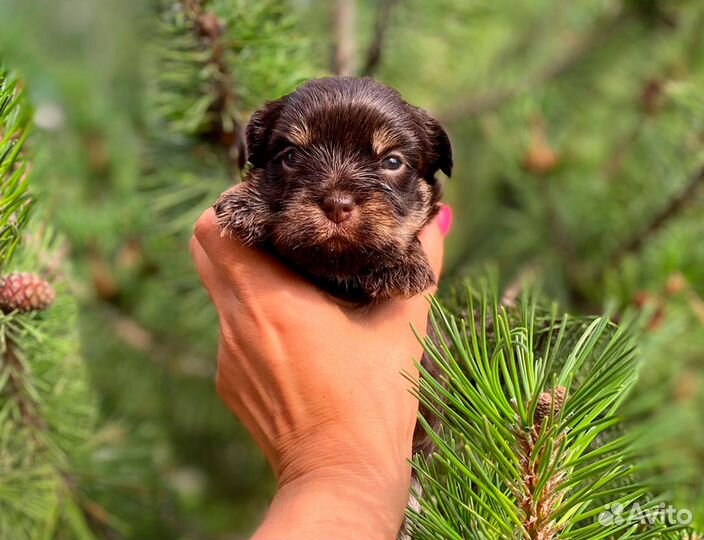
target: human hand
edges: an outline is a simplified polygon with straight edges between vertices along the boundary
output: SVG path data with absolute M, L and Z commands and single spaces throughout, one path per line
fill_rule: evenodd
M 366 310 L 339 303 L 268 255 L 221 236 L 212 209 L 199 218 L 191 244 L 192 256 L 221 321 L 216 387 L 225 404 L 239 417 L 267 458 L 277 478 L 278 490 L 266 519 L 253 538 L 280 538 L 393 539 L 401 524 L 409 491 L 411 446 L 418 405 L 402 373 L 417 377 L 414 360 L 419 360 L 423 350 L 410 328 L 425 332 L 429 304 L 424 297 L 390 301 Z M 449 228 L 450 210 L 445 206 L 437 218 L 422 231 L 420 238 L 436 276 L 440 273 L 444 236 Z

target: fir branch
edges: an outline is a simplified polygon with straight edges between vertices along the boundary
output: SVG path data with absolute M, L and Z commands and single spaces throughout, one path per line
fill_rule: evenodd
M 373 76 L 376 72 L 381 64 L 383 51 L 386 35 L 390 25 L 392 11 L 399 0 L 379 0 L 378 3 L 373 36 L 371 43 L 366 53 L 366 58 L 361 73 L 362 76 L 369 77 Z
M 661 211 L 654 215 L 647 225 L 613 252 L 609 260 L 610 266 L 619 266 L 624 259 L 629 256 L 638 254 L 642 249 L 650 238 L 656 234 L 685 210 L 696 196 L 704 184 L 704 166 L 695 173 L 689 182 L 680 193 L 673 198 Z

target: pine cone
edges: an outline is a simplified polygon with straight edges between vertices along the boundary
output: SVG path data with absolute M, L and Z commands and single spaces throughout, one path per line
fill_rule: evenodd
M 535 420 L 536 424 L 540 425 L 545 417 L 550 416 L 551 412 L 556 416 L 560 411 L 564 404 L 566 396 L 566 388 L 559 386 L 553 390 L 544 392 L 540 394 L 536 408 L 535 415 Z
M 560 160 L 560 156 L 549 143 L 544 122 L 540 119 L 534 119 L 531 131 L 531 140 L 523 158 L 522 165 L 525 170 L 531 173 L 542 175 L 546 175 L 553 171 L 558 165 Z
M 4 312 L 16 311 L 25 312 L 43 310 L 50 306 L 55 299 L 55 292 L 49 283 L 33 273 L 18 273 L 9 274 L 0 280 L 0 310 Z
M 680 273 L 678 272 L 671 275 L 668 279 L 665 286 L 665 293 L 671 296 L 679 294 L 688 289 L 689 285 L 688 280 Z

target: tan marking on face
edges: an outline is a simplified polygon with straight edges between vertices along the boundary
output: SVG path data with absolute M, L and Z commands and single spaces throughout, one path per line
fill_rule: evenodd
M 395 246 L 406 247 L 413 239 L 417 233 L 419 228 L 416 218 L 412 217 L 408 220 L 405 220 L 400 223 L 391 217 L 391 211 L 388 207 L 388 203 L 379 197 L 372 196 L 363 206 L 363 216 L 374 216 L 374 220 L 373 227 L 365 232 L 365 237 L 361 241 L 368 245 L 372 245 L 380 249 L 388 249 L 388 246 Z
M 374 131 L 372 138 L 372 147 L 375 153 L 380 156 L 392 149 L 396 142 L 393 132 L 387 128 L 381 128 Z
M 289 138 L 295 145 L 303 147 L 309 144 L 311 140 L 311 136 L 309 128 L 306 124 L 300 124 L 291 126 L 289 134 Z

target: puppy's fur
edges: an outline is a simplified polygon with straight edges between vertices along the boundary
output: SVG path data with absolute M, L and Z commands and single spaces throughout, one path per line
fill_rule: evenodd
M 245 188 L 224 194 L 214 206 L 222 229 L 247 244 L 266 249 L 328 292 L 343 299 L 364 303 L 383 298 L 413 296 L 427 289 L 435 279 L 416 235 L 436 213 L 442 188 L 435 175 L 439 170 L 450 176 L 452 169 L 452 153 L 449 138 L 441 126 L 424 111 L 405 102 L 397 92 L 371 79 L 343 78 L 324 78 L 310 81 L 292 93 L 268 104 L 253 115 L 246 129 L 246 141 L 249 167 L 245 174 Z M 338 223 L 330 217 L 330 206 L 343 201 L 345 220 Z

